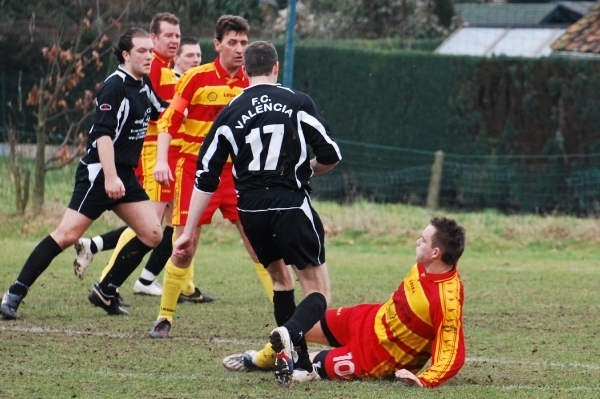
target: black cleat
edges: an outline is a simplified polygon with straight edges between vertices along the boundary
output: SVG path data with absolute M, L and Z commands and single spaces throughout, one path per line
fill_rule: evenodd
M 15 320 L 17 317 L 17 311 L 20 304 L 24 296 L 20 295 L 12 294 L 7 291 L 4 295 L 1 302 L 0 307 L 0 312 L 3 318 L 9 320 Z
M 189 295 L 186 295 L 182 293 L 180 294 L 177 302 L 180 303 L 186 302 L 197 303 L 206 303 L 214 301 L 215 297 L 205 294 L 201 293 L 201 291 L 196 287 L 193 293 Z
M 119 306 L 126 307 L 130 307 L 131 305 L 131 303 L 122 297 L 118 291 L 117 290 L 115 297 L 116 295 L 119 305 Z
M 88 296 L 88 300 L 94 305 L 100 307 L 106 311 L 110 315 L 130 315 L 127 311 L 119 306 L 119 302 L 117 296 L 105 295 L 98 284 L 94 284 L 92 287 Z

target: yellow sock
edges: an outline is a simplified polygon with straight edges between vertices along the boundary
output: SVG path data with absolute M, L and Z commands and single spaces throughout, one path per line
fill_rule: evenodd
M 275 367 L 275 361 L 276 353 L 272 348 L 270 343 L 267 343 L 263 349 L 257 352 L 255 357 L 256 365 L 261 368 L 268 369 Z
M 176 267 L 169 258 L 166 264 L 163 283 L 163 292 L 161 299 L 159 314 L 157 320 L 166 319 L 172 323 L 173 321 L 173 315 L 177 305 L 177 301 L 181 292 L 181 288 L 185 283 L 188 270 L 186 269 Z
M 104 278 L 108 273 L 111 269 L 115 262 L 117 256 L 123 247 L 136 236 L 134 230 L 130 228 L 126 228 L 122 233 L 119 238 L 118 242 L 107 265 L 102 272 L 99 281 L 102 282 Z
M 194 261 L 193 258 L 187 270 L 186 279 L 186 280 L 182 286 L 181 292 L 185 295 L 190 295 L 194 293 L 195 289 L 195 285 L 193 280 L 194 274 Z
M 259 263 L 254 263 L 255 270 L 271 302 L 273 302 L 273 297 L 274 293 L 273 290 L 273 286 L 271 278 L 267 271 L 263 265 Z

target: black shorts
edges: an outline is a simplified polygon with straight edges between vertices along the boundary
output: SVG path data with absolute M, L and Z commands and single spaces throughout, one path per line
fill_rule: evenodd
M 278 190 L 261 190 L 242 193 L 238 201 L 238 209 L 241 223 L 248 238 L 261 264 L 266 267 L 271 263 L 282 258 L 286 264 L 294 265 L 301 270 L 309 264 L 316 266 L 325 263 L 324 232 L 321 220 L 310 204 L 310 197 L 304 191 Z
M 68 208 L 72 209 L 93 220 L 97 219 L 104 211 L 109 210 L 122 203 L 139 202 L 149 200 L 148 196 L 144 189 L 141 187 L 132 167 L 122 166 L 117 166 L 117 174 L 124 184 L 125 190 L 125 195 L 117 200 L 112 199 L 106 194 L 104 182 L 104 175 L 101 163 L 87 164 L 80 162 L 76 171 L 75 178 L 75 185 L 71 199 Z

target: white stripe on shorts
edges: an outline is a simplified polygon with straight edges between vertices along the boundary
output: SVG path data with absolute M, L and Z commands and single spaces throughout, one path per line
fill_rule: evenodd
M 89 179 L 90 183 L 91 183 L 89 188 L 79 206 L 77 211 L 80 212 L 84 202 L 92 188 L 97 177 L 99 173 L 102 169 L 102 164 L 100 163 L 92 163 L 94 164 L 90 164 L 86 165 L 88 172 Z

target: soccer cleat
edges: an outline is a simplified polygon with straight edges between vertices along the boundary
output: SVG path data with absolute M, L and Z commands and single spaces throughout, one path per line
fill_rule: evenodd
M 291 382 L 291 378 L 294 368 L 293 369 L 294 357 L 298 354 L 294 351 L 289 331 L 284 327 L 276 327 L 271 333 L 269 338 L 272 348 L 276 352 L 275 367 L 274 366 L 275 376 L 279 384 L 288 384 Z
M 311 382 L 320 380 L 320 377 L 316 370 L 312 369 L 314 370 L 311 372 L 306 371 L 308 370 L 300 369 L 294 369 L 292 373 L 291 380 L 291 381 L 296 382 Z
M 130 307 L 131 305 L 132 304 L 121 296 L 118 290 L 117 291 L 115 295 L 118 301 L 119 306 L 126 307 Z
M 230 355 L 224 358 L 222 362 L 223 366 L 227 369 L 233 371 L 269 371 L 268 369 L 262 368 L 257 365 L 254 361 L 254 357 L 258 351 L 253 350 L 249 350 L 245 352 L 238 354 Z
M 153 280 L 151 284 L 147 285 L 142 284 L 139 280 L 136 280 L 133 290 L 134 294 L 139 295 L 162 296 L 163 288 L 161 284 L 157 280 Z
M 206 303 L 214 301 L 215 297 L 205 294 L 201 293 L 199 289 L 196 287 L 193 293 L 189 295 L 186 295 L 182 293 L 180 294 L 177 302 L 180 303 L 186 302 L 197 303 Z
M 129 315 L 129 313 L 119 305 L 119 301 L 116 295 L 105 295 L 98 284 L 94 284 L 92 287 L 88 296 L 88 300 L 94 305 L 100 307 L 106 311 L 110 315 Z
M 91 239 L 87 238 L 80 238 L 74 245 L 76 253 L 76 257 L 73 263 L 75 275 L 81 280 L 83 280 L 88 267 L 91 263 L 93 259 L 93 255 L 91 249 Z
M 1 302 L 0 307 L 0 312 L 4 319 L 11 320 L 15 320 L 17 317 L 17 311 L 20 304 L 24 296 L 20 295 L 12 294 L 7 291 L 4 295 Z
M 169 334 L 171 327 L 171 323 L 166 319 L 162 319 L 155 322 L 153 328 L 149 334 L 150 339 L 151 338 L 169 338 Z

